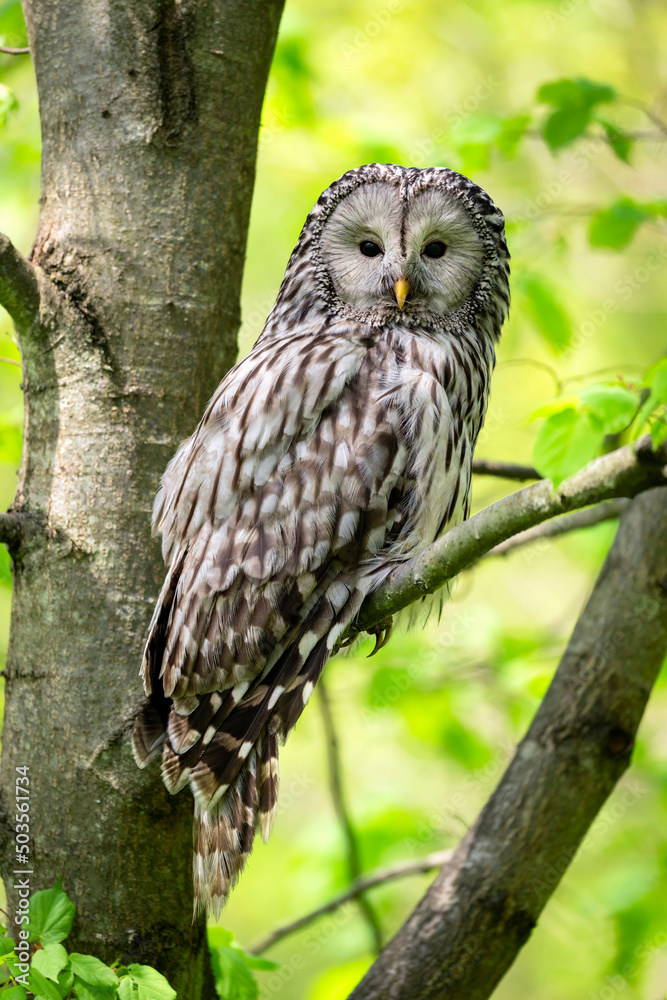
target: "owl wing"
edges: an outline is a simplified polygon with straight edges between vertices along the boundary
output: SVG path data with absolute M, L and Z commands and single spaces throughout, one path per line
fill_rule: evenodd
M 379 552 L 403 516 L 407 451 L 401 436 L 402 419 L 382 389 L 382 371 L 390 352 L 380 337 L 356 336 L 349 330 L 262 343 L 224 379 L 194 436 L 181 448 L 168 469 L 156 505 L 156 525 L 162 532 L 169 570 L 151 625 L 142 671 L 150 702 L 135 726 L 135 754 L 142 765 L 162 749 L 164 782 L 173 793 L 190 782 L 200 816 L 198 894 L 206 902 L 224 897 L 246 858 L 258 818 L 267 836 L 277 791 L 277 743 L 295 724 L 340 633 L 355 616 L 372 583 L 357 568 Z M 223 877 L 211 857 L 224 857 Z

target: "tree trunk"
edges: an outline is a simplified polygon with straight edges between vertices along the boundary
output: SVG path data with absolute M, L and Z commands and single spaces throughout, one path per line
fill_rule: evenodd
M 164 791 L 158 766 L 138 771 L 127 740 L 142 694 L 138 672 L 143 640 L 164 572 L 157 542 L 150 539 L 150 510 L 161 472 L 181 440 L 193 430 L 209 396 L 235 357 L 239 301 L 261 105 L 282 5 L 278 0 L 25 0 L 25 14 L 39 91 L 43 141 L 42 211 L 30 267 L 1 247 L 0 300 L 11 311 L 21 336 L 26 410 L 24 452 L 14 509 L 21 517 L 20 545 L 13 546 L 15 584 L 7 681 L 0 821 L 3 873 L 13 907 L 15 767 L 31 768 L 32 891 L 52 885 L 58 875 L 77 906 L 74 946 L 104 959 L 153 963 L 167 976 L 181 1000 L 212 996 L 203 919 L 192 924 L 191 855 L 192 798 L 186 793 L 173 798 Z

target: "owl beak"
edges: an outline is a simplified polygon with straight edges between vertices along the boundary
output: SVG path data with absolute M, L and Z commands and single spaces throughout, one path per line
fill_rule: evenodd
M 394 292 L 399 309 L 402 309 L 410 289 L 408 281 L 403 276 L 394 283 Z

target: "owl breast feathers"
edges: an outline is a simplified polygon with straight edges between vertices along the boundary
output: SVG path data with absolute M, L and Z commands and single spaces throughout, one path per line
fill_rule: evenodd
M 472 454 L 485 412 L 496 343 L 509 306 L 508 259 L 502 216 L 484 191 L 462 176 L 443 168 L 421 170 L 374 164 L 348 172 L 323 193 L 307 219 L 266 326 L 251 353 L 224 377 L 194 434 L 180 448 L 163 477 L 153 513 L 168 571 L 151 623 L 142 666 L 147 701 L 134 727 L 134 752 L 140 767 L 161 753 L 164 782 L 173 794 L 188 784 L 195 798 L 194 874 L 195 904 L 218 914 L 251 849 L 257 825 L 267 839 L 277 800 L 278 748 L 300 716 L 338 639 L 354 620 L 367 594 L 380 584 L 396 561 L 410 558 L 468 515 Z

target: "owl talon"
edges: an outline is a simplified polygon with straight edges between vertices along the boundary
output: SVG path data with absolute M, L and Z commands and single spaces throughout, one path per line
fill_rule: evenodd
M 372 651 L 367 658 L 374 656 L 377 652 L 385 646 L 389 640 L 393 630 L 393 618 L 390 616 L 366 631 L 370 634 L 375 635 L 375 645 Z

